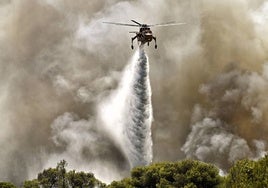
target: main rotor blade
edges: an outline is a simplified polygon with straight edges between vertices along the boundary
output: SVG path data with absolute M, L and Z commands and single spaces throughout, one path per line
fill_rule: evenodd
M 134 20 L 130 20 L 133 22 L 139 25 L 140 27 L 142 24 Z
M 156 27 L 160 26 L 158 27 L 163 26 L 170 26 L 183 25 L 187 23 L 170 22 L 166 22 L 168 23 L 164 23 L 158 24 L 148 25 L 149 27 L 153 27 L 158 26 Z
M 110 22 L 104 22 L 102 23 L 109 24 L 117 25 L 126 26 L 137 27 L 141 27 L 139 25 L 129 24 L 122 23 Z

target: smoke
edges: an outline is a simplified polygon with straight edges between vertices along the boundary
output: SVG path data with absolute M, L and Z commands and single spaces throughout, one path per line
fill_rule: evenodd
M 154 121 L 152 125 L 153 151 L 153 161 L 174 160 L 191 157 L 211 162 L 226 170 L 236 159 L 247 157 L 256 158 L 267 151 L 267 127 L 266 123 L 267 103 L 266 96 L 268 40 L 266 35 L 268 30 L 267 19 L 267 0 L 241 0 L 235 1 L 227 0 L 217 1 L 209 0 L 169 1 L 115 0 L 111 1 L 95 0 L 88 2 L 84 0 L 73 1 L 69 0 L 28 0 L 24 1 L 4 0 L 0 2 L 0 14 L 2 18 L 0 22 L 0 117 L 1 121 L 0 144 L 0 181 L 11 181 L 18 184 L 28 178 L 33 178 L 44 168 L 55 165 L 64 156 L 71 168 L 93 170 L 97 173 L 108 172 L 113 169 L 122 173 L 130 168 L 128 162 L 133 160 L 129 156 L 141 157 L 122 148 L 119 135 L 112 135 L 99 119 L 98 108 L 114 91 L 122 77 L 121 73 L 127 61 L 132 55 L 128 31 L 133 29 L 102 24 L 102 21 L 128 22 L 132 19 L 151 24 L 175 20 L 188 23 L 179 27 L 151 28 L 158 39 L 158 51 L 146 46 L 150 62 L 150 81 L 152 88 L 152 104 L 154 108 Z M 114 177 L 104 177 L 105 180 L 116 179 L 122 174 L 113 173 Z
M 253 158 L 258 158 L 265 154 L 267 148 L 266 143 L 267 128 L 266 121 L 266 115 L 267 107 L 265 99 L 268 83 L 267 64 L 264 64 L 263 73 L 250 72 L 246 72 L 238 69 L 232 66 L 229 69 L 215 77 L 214 79 L 200 87 L 200 93 L 204 95 L 206 100 L 205 108 L 197 104 L 194 109 L 192 117 L 192 130 L 188 137 L 186 142 L 182 149 L 188 157 L 193 157 L 205 161 L 215 163 L 223 169 L 227 169 L 229 165 L 233 164 L 236 160 L 248 157 Z
M 124 173 L 128 173 L 129 169 L 129 165 L 127 161 L 121 151 L 119 147 L 118 148 L 112 138 L 108 137 L 102 129 L 96 126 L 97 124 L 93 117 L 88 120 L 82 119 L 77 115 L 72 113 L 65 113 L 60 116 L 55 119 L 51 126 L 52 130 L 52 140 L 56 147 L 50 154 L 47 158 L 47 162 L 44 166 L 48 168 L 54 165 L 60 160 L 64 159 L 69 162 L 68 168 L 72 169 L 76 169 L 82 171 L 87 171 L 94 172 L 95 176 L 102 179 L 102 181 L 107 182 L 111 182 L 112 180 L 119 179 L 123 176 Z
M 228 20 L 217 20 L 224 23 L 213 22 L 213 18 L 209 19 L 210 21 L 203 22 L 204 25 L 214 25 L 214 29 L 220 29 L 220 31 L 204 31 L 204 37 L 208 37 L 213 40 L 215 34 L 218 41 L 211 42 L 203 39 L 203 45 L 207 45 L 207 61 L 212 64 L 210 74 L 204 82 L 199 84 L 199 92 L 202 98 L 194 105 L 193 112 L 191 116 L 191 131 L 182 149 L 188 157 L 194 158 L 216 164 L 221 168 L 227 170 L 237 159 L 250 158 L 258 158 L 265 154 L 267 150 L 266 141 L 267 127 L 265 118 L 267 103 L 265 98 L 267 87 L 267 68 L 265 52 L 266 48 L 260 47 L 259 41 L 262 41 L 262 35 L 259 35 L 259 25 L 254 22 L 261 23 L 258 16 L 265 12 L 260 13 L 252 12 L 248 15 L 248 9 L 250 4 L 243 1 L 242 6 L 242 10 L 236 11 L 231 9 L 230 4 L 224 4 L 217 16 L 227 16 Z M 242 23 L 239 19 L 242 15 L 246 16 Z M 230 10 L 230 14 L 226 15 L 226 10 Z M 236 26 L 231 28 L 229 22 Z M 266 2 L 262 7 L 268 7 Z M 207 13 L 216 11 L 211 9 Z M 261 19 L 265 18 L 261 16 Z

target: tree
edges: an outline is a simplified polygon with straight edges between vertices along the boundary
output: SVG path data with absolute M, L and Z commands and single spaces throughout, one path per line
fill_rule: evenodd
M 75 188 L 94 187 L 98 187 L 100 188 L 105 187 L 105 184 L 102 183 L 96 179 L 92 173 L 79 172 L 75 172 L 75 170 L 73 170 L 67 173 L 67 179 L 69 184 L 71 188 Z
M 182 187 L 195 188 L 193 187 L 204 188 L 209 187 L 211 188 L 219 186 L 223 180 L 219 175 L 219 171 L 215 166 L 198 161 L 188 160 L 184 160 L 184 161 L 172 163 L 158 163 L 145 167 L 138 167 L 133 169 L 131 173 L 131 178 L 126 178 L 119 182 L 113 182 L 109 187 L 113 188 L 118 187 L 146 187 L 150 188 L 159 187 Z
M 66 161 L 64 160 L 63 160 L 58 163 L 56 168 L 51 168 L 43 170 L 43 172 L 39 173 L 37 179 L 29 181 L 25 181 L 23 187 L 24 188 L 40 188 L 38 187 L 47 188 L 86 188 L 84 187 L 91 188 L 96 187 L 103 188 L 107 185 L 103 183 L 96 179 L 92 173 L 79 172 L 75 172 L 75 170 L 74 170 L 67 172 L 66 167 L 68 165 Z
M 226 183 L 228 187 L 253 187 L 257 188 L 268 187 L 268 156 L 265 156 L 265 157 L 257 161 L 246 159 L 239 161 L 231 168 L 228 175 L 226 179 Z
M 57 165 L 56 169 L 58 174 L 58 187 L 65 188 L 69 187 L 67 186 L 68 184 L 66 176 L 66 168 L 68 164 L 67 163 L 65 160 L 61 160 L 63 161 L 60 161 Z
M 58 163 L 56 168 L 50 168 L 45 170 L 41 173 L 38 174 L 38 178 L 37 179 L 40 185 L 45 188 L 67 188 L 68 186 L 66 177 L 66 171 L 65 167 L 67 166 L 67 162 L 64 160 L 63 160 Z
M 0 188 L 16 188 L 16 186 L 9 182 L 0 182 Z
M 36 179 L 29 181 L 25 181 L 23 185 L 23 188 L 39 188 L 39 183 L 37 179 Z
M 40 185 L 44 187 L 45 188 L 51 188 L 58 187 L 58 174 L 57 170 L 53 168 L 48 168 L 50 169 L 45 169 L 43 172 L 38 174 L 38 178 L 37 178 Z

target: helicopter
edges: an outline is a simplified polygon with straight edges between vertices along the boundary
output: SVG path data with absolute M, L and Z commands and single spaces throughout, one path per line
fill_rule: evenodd
M 151 27 L 167 26 L 182 25 L 186 23 L 170 22 L 163 23 L 157 24 L 142 24 L 134 20 L 130 20 L 136 24 L 117 23 L 115 22 L 102 22 L 106 24 L 111 24 L 123 26 L 138 27 L 140 28 L 139 31 L 131 31 L 128 33 L 132 33 L 136 34 L 135 36 L 131 38 L 131 49 L 134 49 L 133 42 L 136 38 L 138 43 L 138 44 L 143 45 L 147 43 L 149 47 L 149 44 L 153 39 L 155 43 L 155 49 L 157 49 L 157 45 L 156 38 L 153 34 L 150 28 Z

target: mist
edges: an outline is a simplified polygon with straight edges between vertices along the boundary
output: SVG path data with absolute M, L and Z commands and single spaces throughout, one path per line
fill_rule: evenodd
M 150 24 L 172 21 L 186 22 L 186 25 L 152 29 L 158 40 L 158 50 L 146 46 L 145 50 L 150 60 L 150 80 L 152 93 L 153 119 L 151 130 L 153 146 L 152 160 L 156 162 L 166 160 L 172 161 L 187 158 L 194 158 L 215 164 L 225 171 L 237 160 L 243 158 L 259 158 L 267 151 L 267 131 L 266 116 L 268 105 L 266 97 L 268 81 L 267 62 L 268 41 L 267 37 L 268 1 L 262 0 L 239 0 L 234 2 L 230 0 L 174 1 L 169 0 L 145 1 L 138 0 L 120 1 L 93 0 L 89 2 L 82 0 L 74 2 L 70 0 L 27 0 L 23 1 L 3 0 L 0 4 L 0 50 L 0 117 L 1 121 L 0 144 L 0 180 L 20 183 L 26 179 L 35 178 L 37 174 L 45 168 L 52 167 L 63 158 L 69 163 L 68 168 L 72 169 L 92 171 L 97 177 L 106 182 L 122 178 L 131 169 L 131 164 L 116 135 L 107 130 L 107 126 L 100 119 L 101 114 L 98 107 L 118 89 L 123 76 L 124 70 L 134 53 L 130 48 L 130 33 L 133 28 L 104 25 L 102 21 L 108 21 L 129 23 L 131 19 Z

